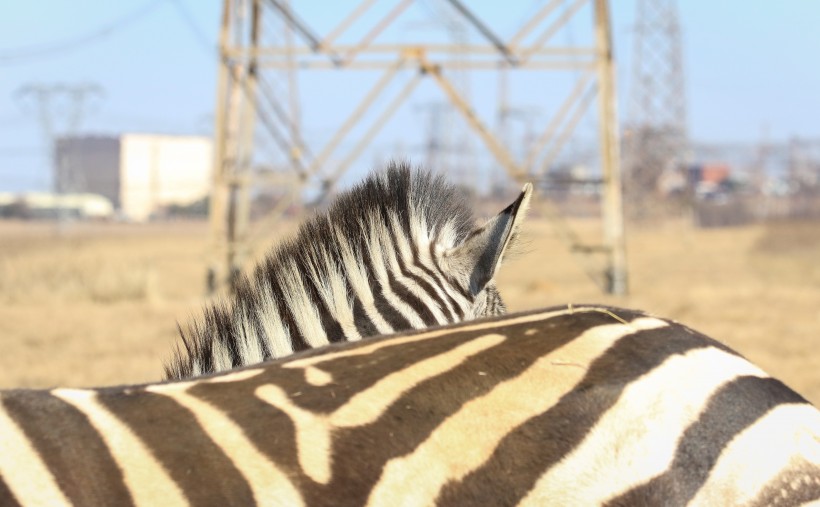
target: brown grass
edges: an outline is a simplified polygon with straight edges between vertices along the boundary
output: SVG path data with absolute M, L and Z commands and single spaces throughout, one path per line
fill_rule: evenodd
M 185 320 L 203 305 L 207 228 L 203 223 L 156 224 L 148 226 L 76 224 L 61 236 L 56 236 L 52 225 L 40 223 L 0 222 L 0 387 L 29 387 L 99 385 L 159 380 L 162 364 L 176 339 L 176 322 Z M 820 223 L 782 223 L 715 230 L 698 230 L 681 223 L 629 230 L 630 296 L 619 298 L 601 294 L 548 224 L 533 217 L 526 225 L 527 251 L 508 261 L 498 283 L 511 310 L 584 302 L 597 302 L 644 309 L 658 315 L 677 319 L 730 345 L 813 401 L 820 405 L 820 348 L 817 341 L 820 319 Z M 575 226 L 592 240 L 597 235 L 593 223 L 575 222 Z

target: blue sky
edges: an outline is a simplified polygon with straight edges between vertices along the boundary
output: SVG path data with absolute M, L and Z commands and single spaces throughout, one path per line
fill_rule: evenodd
M 15 95 L 25 84 L 96 83 L 106 92 L 91 105 L 82 132 L 115 134 L 124 131 L 205 134 L 211 132 L 216 70 L 214 51 L 221 2 L 217 0 L 45 0 L 37 2 L 0 1 L 0 191 L 47 188 L 50 174 L 42 132 L 33 104 Z M 769 140 L 783 140 L 793 136 L 820 139 L 820 70 L 817 54 L 820 49 L 820 2 L 801 0 L 774 2 L 760 0 L 692 1 L 678 2 L 683 31 L 689 130 L 692 138 L 701 141 L 758 141 L 765 131 Z M 300 73 L 305 134 L 310 143 L 322 144 L 353 106 L 353 96 L 373 82 L 374 75 L 339 75 L 326 73 Z M 421 105 L 442 98 L 434 86 L 426 82 L 393 120 L 358 164 L 359 169 L 373 163 L 374 156 L 420 156 L 427 120 Z M 634 0 L 612 1 L 614 35 L 619 72 L 619 92 L 622 105 L 630 90 L 630 81 Z M 549 82 L 527 79 L 511 83 L 512 103 L 532 110 L 536 120 L 554 108 L 567 76 Z M 531 0 L 507 2 L 467 1 L 483 19 L 491 22 L 502 36 L 510 36 L 539 4 Z M 293 0 L 294 7 L 320 32 L 325 32 L 354 2 L 320 2 L 316 0 Z M 421 33 L 435 32 L 434 0 L 420 0 L 423 5 L 400 21 L 391 36 L 407 41 Z M 486 122 L 492 123 L 496 76 L 478 73 L 468 81 L 471 94 Z M 555 37 L 558 44 L 578 42 L 587 35 L 581 18 L 575 27 Z M 74 46 L 70 43 L 118 19 L 132 16 L 136 19 Z M 590 119 L 579 128 L 580 139 L 592 135 L 592 124 Z M 38 56 L 38 49 L 53 50 L 55 44 L 63 50 Z M 479 150 L 477 158 L 490 157 Z

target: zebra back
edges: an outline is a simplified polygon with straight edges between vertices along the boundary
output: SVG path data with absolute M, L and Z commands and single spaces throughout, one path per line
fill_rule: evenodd
M 297 234 L 274 249 L 249 277 L 241 276 L 233 299 L 207 307 L 203 316 L 181 330 L 182 341 L 164 372 L 167 379 L 179 379 L 233 368 L 332 343 L 502 314 L 506 311 L 493 279 L 527 209 L 532 187 L 527 184 L 517 200 L 481 227 L 474 226 L 474 214 L 459 191 L 440 176 L 394 164 L 381 172 L 376 172 L 349 191 L 341 194 L 325 212 L 318 213 L 301 226 Z
M 596 306 L 548 309 L 314 350 L 237 371 L 185 381 L 116 388 L 0 391 L 0 505 L 185 505 L 459 505 L 795 505 L 820 500 L 820 411 L 727 347 L 680 324 L 634 311 Z

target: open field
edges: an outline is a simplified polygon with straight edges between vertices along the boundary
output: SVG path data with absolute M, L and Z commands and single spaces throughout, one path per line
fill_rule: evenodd
M 207 231 L 205 223 L 174 223 L 143 226 L 116 224 L 76 224 L 58 238 L 51 224 L 0 221 L 0 387 L 82 386 L 153 381 L 161 377 L 161 366 L 176 338 L 176 324 L 199 310 L 203 302 Z M 498 284 L 511 311 L 575 302 L 597 302 L 644 309 L 662 316 L 674 318 L 729 344 L 815 403 L 820 401 L 820 223 L 779 223 L 728 229 L 699 230 L 682 223 L 629 229 L 630 295 L 622 298 L 605 296 L 590 282 L 548 223 L 532 217 L 525 225 L 526 251 L 507 262 Z M 592 224 L 575 223 L 585 234 L 594 235 Z

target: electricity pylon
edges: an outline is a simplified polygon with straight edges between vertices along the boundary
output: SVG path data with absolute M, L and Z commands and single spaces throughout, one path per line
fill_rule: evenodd
M 80 173 L 61 159 L 57 149 L 57 140 L 62 137 L 71 137 L 78 133 L 90 99 L 102 97 L 103 91 L 98 85 L 86 83 L 80 84 L 29 84 L 22 87 L 15 93 L 19 101 L 32 100 L 42 129 L 52 165 L 52 191 L 56 194 L 72 193 L 85 188 L 80 180 Z M 64 225 L 67 218 L 65 209 L 59 206 L 57 218 L 58 232 Z
M 208 276 L 213 288 L 229 273 L 237 273 L 250 246 L 248 187 L 260 174 L 253 167 L 253 128 L 258 123 L 278 147 L 288 169 L 268 178 L 288 189 L 280 201 L 279 212 L 288 207 L 289 197 L 298 199 L 305 185 L 317 190 L 321 198 L 333 192 L 340 178 L 423 79 L 433 82 L 510 178 L 519 183 L 542 179 L 595 97 L 598 101 L 599 147 L 601 163 L 603 237 L 600 245 L 583 245 L 569 227 L 559 225 L 559 231 L 578 255 L 604 254 L 604 270 L 587 272 L 607 292 L 624 295 L 627 285 L 621 194 L 620 151 L 608 1 L 604 0 L 548 0 L 506 41 L 459 0 L 439 0 L 465 25 L 480 36 L 484 44 L 398 43 L 380 43 L 379 37 L 415 0 L 386 1 L 391 6 L 372 24 L 361 22 L 364 16 L 379 0 L 362 0 L 326 34 L 320 34 L 285 0 L 223 0 L 219 75 L 216 107 L 214 185 L 210 211 L 214 256 Z M 468 72 L 504 69 L 509 72 L 577 72 L 579 77 L 565 100 L 546 124 L 529 152 L 520 160 L 475 112 L 474 106 L 454 82 L 454 77 Z M 328 142 L 309 151 L 299 132 L 295 76 L 299 72 L 321 69 L 341 72 L 378 71 L 382 73 L 347 118 L 341 120 Z M 593 13 L 593 41 L 584 46 L 558 46 L 549 43 L 586 5 Z M 405 83 L 345 153 L 332 159 L 389 86 L 401 79 Z M 260 32 L 262 16 L 276 18 L 282 27 L 278 40 L 261 42 Z M 338 42 L 353 24 L 368 25 L 354 44 Z M 276 93 L 267 73 L 272 71 L 288 76 L 279 80 L 289 84 Z M 546 212 L 559 224 L 558 216 L 551 207 Z
M 689 151 L 684 74 L 682 52 L 681 30 L 675 0 L 638 0 L 635 23 L 632 78 L 627 123 L 624 135 L 625 147 L 625 190 L 631 204 L 630 212 L 639 218 L 654 214 L 661 198 L 659 185 L 662 174 L 685 171 Z

